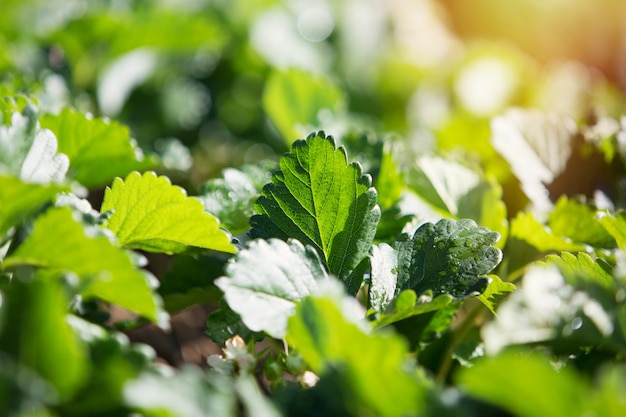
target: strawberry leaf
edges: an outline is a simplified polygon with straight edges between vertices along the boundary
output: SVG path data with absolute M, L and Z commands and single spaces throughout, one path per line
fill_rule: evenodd
M 124 181 L 117 178 L 111 187 L 106 189 L 101 212 L 114 211 L 105 226 L 115 233 L 121 246 L 153 252 L 175 253 L 184 252 L 189 246 L 232 253 L 236 251 L 235 247 L 231 244 L 229 235 L 219 227 L 218 220 L 210 214 L 205 212 L 201 203 L 198 199 L 188 197 L 182 188 L 172 185 L 168 178 L 149 172 L 142 174 L 133 171 Z
M 371 187 L 371 176 L 362 174 L 361 166 L 357 163 L 348 164 L 344 147 L 337 148 L 332 137 L 319 132 L 310 136 L 305 140 L 298 140 L 293 144 L 291 152 L 284 155 L 280 161 L 280 170 L 273 174 L 271 183 L 265 186 L 256 206 L 259 215 L 252 218 L 253 234 L 267 237 L 294 238 L 315 248 L 322 258 L 330 273 L 337 276 L 355 293 L 360 283 L 353 282 L 350 274 L 368 254 L 380 216 L 380 208 L 376 205 L 377 195 L 375 189 Z
M 242 250 L 226 270 L 226 276 L 218 279 L 214 283 L 225 293 L 225 298 L 230 308 L 241 316 L 243 322 L 250 330 L 266 332 L 273 337 L 280 338 L 284 337 L 288 318 L 295 310 L 295 303 L 318 288 L 318 281 L 328 279 L 328 275 L 324 269 L 317 253 L 313 248 L 304 246 L 296 240 L 285 242 L 277 239 L 251 241 L 248 249 Z

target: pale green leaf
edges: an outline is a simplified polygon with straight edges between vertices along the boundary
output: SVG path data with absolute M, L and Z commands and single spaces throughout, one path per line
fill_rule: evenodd
M 322 119 L 324 111 L 338 114 L 344 111 L 345 105 L 345 98 L 343 92 L 330 80 L 320 75 L 315 75 L 296 69 L 291 69 L 286 71 L 276 71 L 270 74 L 263 96 L 263 107 L 272 122 L 288 145 L 298 138 L 304 137 L 307 133 L 323 127 L 325 120 Z
M 4 267 L 9 268 L 25 264 L 63 272 L 67 271 L 76 274 L 81 280 L 81 293 L 86 297 L 97 297 L 120 306 L 156 322 L 159 311 L 157 300 L 151 290 L 145 273 L 134 266 L 128 253 L 114 246 L 100 229 L 86 228 L 75 220 L 69 208 L 53 208 L 37 218 L 33 226 L 33 232 L 26 239 L 4 262 Z
M 493 314 L 496 314 L 496 308 L 497 300 L 506 294 L 514 291 L 516 287 L 513 283 L 502 281 L 502 279 L 496 275 L 489 275 L 490 282 L 484 292 L 477 297 Z
M 502 257 L 501 251 L 493 246 L 499 239 L 499 234 L 484 227 L 477 226 L 475 222 L 469 219 L 454 220 L 450 219 L 443 219 L 435 224 L 426 223 L 419 227 L 411 238 L 405 233 L 394 244 L 398 259 L 396 291 L 407 289 L 414 289 L 418 295 L 427 290 L 432 290 L 434 294 L 448 294 L 461 298 L 476 292 L 482 292 L 488 283 L 485 275 L 498 265 Z
M 278 239 L 264 240 L 260 239 L 250 242 L 248 249 L 241 250 L 226 270 L 226 277 L 219 278 L 215 283 L 223 292 L 230 308 L 239 314 L 247 327 L 254 331 L 264 331 L 273 337 L 282 338 L 285 334 L 288 317 L 294 313 L 297 302 L 317 289 L 319 281 L 329 279 L 316 251 L 310 247 L 306 247 L 296 240 L 283 241 Z
M 222 173 L 222 177 L 207 181 L 201 188 L 199 197 L 204 205 L 206 211 L 218 217 L 227 229 L 234 234 L 244 232 L 249 229 L 249 218 L 255 214 L 254 203 L 260 194 L 263 187 L 271 178 L 271 171 L 276 168 L 275 163 L 264 163 L 257 165 L 250 165 L 244 166 L 239 169 L 227 168 Z
M 574 243 L 566 237 L 557 236 L 549 229 L 543 225 L 530 213 L 520 213 L 511 223 L 510 237 L 524 241 L 541 252 L 560 251 L 585 251 L 584 245 Z
M 10 126 L 0 126 L 0 173 L 17 176 L 27 182 L 44 184 L 54 182 L 61 182 L 65 177 L 69 164 L 68 158 L 65 154 L 57 153 L 58 144 L 56 138 L 52 132 L 46 129 L 41 129 L 38 124 L 36 110 L 30 106 L 26 106 L 22 114 L 13 112 Z
M 230 236 L 220 226 L 216 218 L 205 212 L 199 199 L 188 197 L 183 189 L 172 185 L 168 178 L 149 172 L 142 174 L 133 171 L 125 180 L 115 179 L 112 186 L 106 189 L 101 212 L 114 211 L 105 226 L 115 233 L 121 246 L 154 252 L 177 253 L 185 251 L 189 247 L 195 247 L 233 253 L 237 250 L 230 242 Z
M 69 157 L 70 165 L 68 175 L 88 187 L 95 187 L 107 184 L 117 176 L 125 176 L 130 172 L 134 170 L 142 171 L 154 167 L 156 163 L 153 157 L 145 158 L 132 140 L 128 128 L 118 123 L 85 115 L 74 110 L 67 108 L 57 115 L 44 115 L 41 119 L 41 125 L 55 133 L 59 143 L 59 150 Z
M 26 183 L 16 177 L 0 175 L 0 236 L 2 236 L 9 228 L 18 224 L 30 215 L 34 214 L 43 204 L 53 199 L 56 194 L 67 189 L 66 187 L 56 184 L 49 184 L 45 185 Z
M 502 188 L 496 181 L 483 178 L 478 172 L 456 161 L 432 156 L 424 156 L 419 159 L 415 168 L 408 177 L 408 185 L 418 196 L 436 209 L 445 217 L 460 218 L 468 218 L 476 221 L 479 225 L 487 227 L 499 233 L 505 238 L 508 230 L 506 206 L 502 200 Z
M 552 206 L 546 186 L 552 183 L 558 175 L 564 172 L 568 160 L 572 153 L 572 139 L 577 129 L 575 121 L 568 117 L 554 114 L 545 114 L 538 111 L 517 109 L 511 109 L 504 114 L 493 119 L 491 123 L 492 135 L 492 144 L 497 151 L 509 164 L 514 175 L 519 179 L 522 189 L 539 213 L 545 213 L 550 210 Z
M 344 315 L 340 306 L 335 298 L 327 296 L 310 296 L 302 300 L 296 307 L 296 314 L 289 319 L 287 341 L 296 349 L 311 368 L 321 378 L 320 385 L 327 378 L 339 378 L 345 396 L 352 408 L 368 410 L 372 415 L 385 416 L 402 416 L 415 414 L 424 400 L 424 389 L 407 362 L 408 349 L 404 339 L 390 332 L 367 333 L 358 325 Z
M 615 291 L 610 291 L 593 281 L 580 279 L 571 285 L 551 260 L 547 265 L 537 264 L 528 269 L 524 275 L 523 282 L 498 308 L 496 318 L 482 328 L 482 335 L 487 353 L 493 354 L 508 346 L 530 344 L 541 344 L 553 347 L 561 352 L 575 354 L 580 353 L 580 348 L 595 346 L 606 351 L 625 352 L 623 338 L 615 322 L 616 312 Z
M 256 207 L 260 214 L 251 219 L 253 231 L 258 235 L 285 239 L 291 237 L 316 248 L 331 274 L 339 277 L 354 294 L 358 290 L 360 282 L 350 281 L 350 274 L 368 254 L 380 216 L 380 210 L 376 203 L 376 191 L 371 186 L 371 177 L 363 174 L 359 163 L 348 164 L 344 147 L 336 148 L 333 137 L 320 132 L 294 143 L 291 151 L 280 159 L 280 171 L 273 174 L 271 183 L 264 187 L 262 196 L 257 200 Z
M 569 238 L 574 242 L 587 244 L 597 248 L 615 248 L 616 244 L 615 240 L 602 224 L 598 217 L 598 212 L 587 205 L 572 199 L 562 196 L 557 202 L 549 217 L 548 225 L 553 233 L 558 236 L 564 236 Z
M 599 259 L 594 261 L 587 253 L 580 252 L 576 255 L 568 252 L 564 252 L 559 255 L 546 255 L 546 263 L 556 265 L 569 283 L 574 284 L 580 280 L 585 280 L 590 282 L 594 282 L 606 288 L 610 288 L 615 281 L 611 273 L 606 270 L 600 263 Z
M 611 215 L 603 215 L 600 219 L 601 224 L 607 231 L 615 240 L 619 248 L 624 251 L 626 250 L 626 216 L 624 212 L 620 211 L 613 216 Z

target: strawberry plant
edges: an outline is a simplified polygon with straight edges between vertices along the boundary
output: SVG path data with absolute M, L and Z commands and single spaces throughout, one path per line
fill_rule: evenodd
M 418 77 L 396 57 L 370 56 L 372 69 L 395 68 L 407 81 L 417 77 L 413 99 L 390 79 L 368 79 L 345 63 L 333 72 L 280 68 L 264 48 L 249 52 L 255 40 L 241 41 L 248 25 L 261 25 L 269 12 L 259 5 L 239 14 L 220 4 L 191 5 L 177 10 L 130 1 L 127 10 L 102 3 L 85 10 L 64 6 L 63 27 L 52 22 L 34 32 L 19 24 L 29 6 L 9 1 L 0 42 L 0 346 L 0 415 L 23 416 L 482 416 L 622 416 L 626 408 L 626 219 L 624 215 L 625 142 L 624 97 L 605 80 L 588 82 L 589 100 L 567 109 L 549 107 L 542 101 L 548 88 L 529 62 L 511 51 L 478 47 L 444 73 L 422 68 Z M 488 109 L 485 102 L 474 108 L 458 87 L 469 68 L 491 53 L 525 79 L 507 101 Z M 197 362 L 168 360 L 153 339 L 136 340 L 136 330 L 170 335 L 177 317 L 204 305 L 202 339 L 214 348 Z M 8 45 L 21 43 L 48 54 L 48 67 L 27 70 Z M 203 107 L 203 90 L 219 91 L 227 81 L 235 87 L 219 96 L 217 116 Z M 440 93 L 458 99 L 442 119 L 422 108 L 436 105 Z M 67 96 L 53 96 L 46 78 L 66 76 Z M 423 106 L 412 116 L 397 115 L 397 105 L 410 109 L 413 100 Z M 110 90 L 116 76 L 130 84 Z M 133 76 L 124 73 L 159 60 Z M 342 42 L 322 44 L 339 52 Z M 164 138 L 175 131 L 181 139 Z

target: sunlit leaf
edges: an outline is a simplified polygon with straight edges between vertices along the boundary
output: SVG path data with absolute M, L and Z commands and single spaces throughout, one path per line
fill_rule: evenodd
M 240 251 L 233 261 L 226 269 L 226 277 L 220 278 L 214 282 L 223 292 L 229 307 L 240 315 L 245 325 L 253 331 L 264 331 L 275 338 L 281 338 L 285 335 L 288 317 L 294 313 L 296 302 L 313 292 L 318 286 L 318 281 L 329 279 L 314 248 L 304 246 L 296 240 L 282 241 L 277 239 L 263 240 L 259 239 L 251 242 L 248 249 Z
M 526 195 L 531 201 L 539 213 L 545 213 L 551 208 L 552 204 L 549 199 L 546 186 L 553 182 L 556 177 L 564 171 L 568 159 L 572 153 L 572 138 L 576 131 L 576 124 L 572 119 L 554 114 L 545 114 L 538 111 L 516 109 L 512 109 L 493 119 L 491 123 L 493 146 L 508 162 L 514 175 L 518 178 Z
M 125 176 L 130 172 L 134 170 L 142 171 L 154 167 L 156 163 L 153 157 L 145 158 L 130 137 L 130 133 L 127 127 L 112 121 L 92 117 L 67 108 L 57 115 L 44 115 L 41 119 L 41 125 L 55 133 L 59 143 L 59 151 L 70 157 L 69 176 L 87 187 L 95 187 L 107 184 L 117 176 Z
M 350 274 L 367 255 L 376 231 L 376 226 L 380 217 L 380 210 L 376 203 L 376 192 L 371 186 L 371 176 L 363 175 L 359 163 L 348 164 L 345 149 L 337 148 L 332 137 L 320 132 L 294 143 L 291 151 L 280 159 L 280 170 L 272 175 L 272 182 L 264 187 L 262 196 L 257 200 L 256 207 L 259 214 L 251 219 L 253 230 L 257 235 L 283 238 L 294 238 L 317 249 L 329 272 L 343 280 L 351 293 L 357 293 L 361 280 L 350 281 Z
M 198 199 L 188 197 L 183 189 L 172 185 L 168 178 L 149 172 L 142 174 L 133 171 L 124 181 L 117 178 L 111 187 L 106 189 L 101 211 L 114 210 L 105 226 L 115 233 L 121 246 L 155 252 L 176 253 L 185 251 L 189 246 L 233 253 L 237 250 L 230 242 L 230 237 L 224 230 L 220 229 L 218 221 L 210 214 L 205 212 L 202 205 Z
M 615 240 L 602 224 L 598 217 L 598 213 L 589 206 L 564 196 L 557 201 L 553 211 L 550 212 L 548 224 L 554 235 L 568 237 L 574 242 L 587 244 L 599 248 L 613 248 L 617 246 Z
M 496 275 L 489 275 L 490 282 L 484 292 L 477 297 L 492 313 L 496 314 L 496 300 L 509 293 L 515 290 L 515 285 L 509 282 L 504 282 L 501 278 Z
M 119 248 L 115 247 L 101 231 L 87 228 L 75 221 L 69 208 L 53 208 L 37 218 L 33 226 L 33 231 L 21 245 L 4 261 L 4 267 L 9 268 L 26 264 L 58 271 L 72 272 L 80 277 L 82 282 L 81 293 L 86 297 L 97 297 L 118 305 L 152 320 L 156 321 L 159 310 L 157 301 L 149 286 L 147 276 L 134 266 L 128 254 Z

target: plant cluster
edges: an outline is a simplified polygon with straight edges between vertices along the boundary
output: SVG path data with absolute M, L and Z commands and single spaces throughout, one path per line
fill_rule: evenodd
M 569 109 L 540 108 L 548 88 L 529 63 L 509 50 L 498 49 L 503 63 L 531 80 L 516 87 L 517 94 L 491 109 L 467 104 L 468 97 L 452 88 L 466 70 L 494 52 L 481 46 L 444 77 L 422 68 L 413 97 L 407 97 L 393 79 L 379 78 L 377 88 L 359 94 L 359 86 L 304 69 L 279 69 L 248 50 L 250 43 L 239 38 L 263 7 L 232 13 L 227 5 L 188 6 L 189 10 L 146 7 L 140 0 L 120 9 L 99 1 L 88 10 L 67 8 L 63 30 L 53 24 L 35 34 L 19 28 L 20 2 L 7 5 L 6 35 L 0 41 L 0 218 L 0 414 L 23 416 L 485 416 L 622 416 L 626 410 L 626 197 L 626 121 L 620 120 L 624 99 L 604 80 L 589 81 L 588 96 Z M 152 323 L 168 329 L 170 316 L 197 304 L 217 307 L 207 318 L 206 335 L 222 347 L 222 353 L 207 357 L 205 367 L 164 365 L 149 345 L 129 342 L 126 330 Z M 108 96 L 115 67 L 138 55 L 143 63 L 161 59 L 163 75 L 154 67 L 143 78 L 168 84 L 158 102 L 165 117 L 152 121 L 142 113 L 141 98 Z M 265 150 L 262 158 L 244 158 L 199 180 L 201 165 L 212 159 L 199 149 L 218 145 L 214 138 L 191 144 L 188 139 L 151 139 L 162 132 L 197 133 L 203 117 L 214 121 L 203 129 L 228 127 L 245 152 Z M 459 100 L 442 119 L 418 110 L 416 118 L 395 116 L 392 104 L 434 106 L 440 93 Z M 238 80 L 218 108 L 233 110 L 217 116 L 201 111 L 203 84 L 215 90 L 228 76 Z M 11 47 L 20 43 L 47 52 L 50 69 L 28 75 Z M 44 81 L 67 70 L 74 89 L 61 101 Z M 262 84 L 259 107 L 247 104 L 245 82 Z M 165 272 L 150 269 L 154 254 L 173 260 Z M 373 59 L 378 69 L 401 65 L 397 56 Z M 129 313 L 127 321 L 111 320 L 112 305 Z M 252 144 L 243 139 L 256 130 L 268 140 Z M 254 71 L 224 57 L 228 51 L 242 58 Z M 353 69 L 346 63 L 334 75 L 347 77 Z M 192 70 L 208 60 L 211 74 Z M 116 114 L 130 124 L 109 120 L 102 114 Z M 422 146 L 430 137 L 437 146 Z

